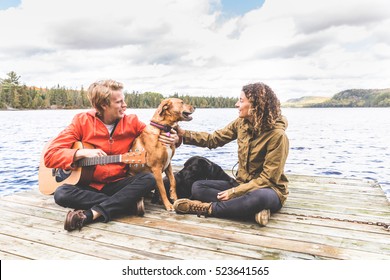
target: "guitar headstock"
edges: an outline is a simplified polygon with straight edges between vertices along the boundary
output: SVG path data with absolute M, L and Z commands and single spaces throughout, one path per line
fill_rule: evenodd
M 140 166 L 145 164 L 146 162 L 146 152 L 144 149 L 140 150 L 138 149 L 134 149 L 136 150 L 130 150 L 128 153 L 122 154 L 122 159 L 121 161 L 132 166 Z

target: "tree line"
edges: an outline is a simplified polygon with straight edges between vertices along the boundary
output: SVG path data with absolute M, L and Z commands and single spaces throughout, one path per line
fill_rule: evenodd
M 39 88 L 25 85 L 20 82 L 20 77 L 13 71 L 8 73 L 6 78 L 0 80 L 0 109 L 77 109 L 90 108 L 90 103 L 87 97 L 87 92 L 82 86 L 80 90 L 71 89 L 58 85 L 51 88 Z M 167 97 L 174 97 L 183 99 L 184 102 L 192 105 L 198 108 L 234 108 L 237 98 L 221 97 L 213 97 L 181 95 L 175 93 Z M 165 98 L 162 94 L 154 92 L 147 92 L 143 93 L 133 92 L 124 92 L 127 105 L 132 108 L 157 108 L 161 101 Z

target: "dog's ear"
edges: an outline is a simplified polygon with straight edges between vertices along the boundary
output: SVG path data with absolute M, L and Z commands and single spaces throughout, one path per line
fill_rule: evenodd
M 199 156 L 194 156 L 192 157 L 191 157 L 188 159 L 187 160 L 184 164 L 184 167 L 187 167 L 194 164 L 195 163 L 196 165 L 196 162 L 199 158 Z
M 166 99 L 162 101 L 160 105 L 158 111 L 159 109 L 158 114 L 161 116 L 163 116 L 168 109 L 170 108 L 172 102 L 170 101 L 172 100 Z

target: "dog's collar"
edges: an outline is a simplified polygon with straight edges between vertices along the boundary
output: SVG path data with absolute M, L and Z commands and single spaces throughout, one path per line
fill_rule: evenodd
M 150 125 L 151 125 L 160 129 L 167 133 L 171 131 L 172 127 L 168 125 L 164 125 L 151 121 L 150 120 Z

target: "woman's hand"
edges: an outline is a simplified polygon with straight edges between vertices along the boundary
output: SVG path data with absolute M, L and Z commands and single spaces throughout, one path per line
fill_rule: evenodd
M 179 137 L 183 137 L 185 133 L 185 130 L 181 128 L 178 126 L 176 127 L 177 135 L 178 133 Z
M 217 195 L 217 199 L 221 201 L 224 201 L 229 200 L 229 190 L 224 190 L 226 191 L 219 192 Z
M 171 145 L 175 145 L 180 142 L 180 139 L 177 133 L 174 129 L 171 129 L 171 131 L 166 133 L 164 132 L 160 133 L 159 137 L 159 141 L 164 144 L 171 146 Z

